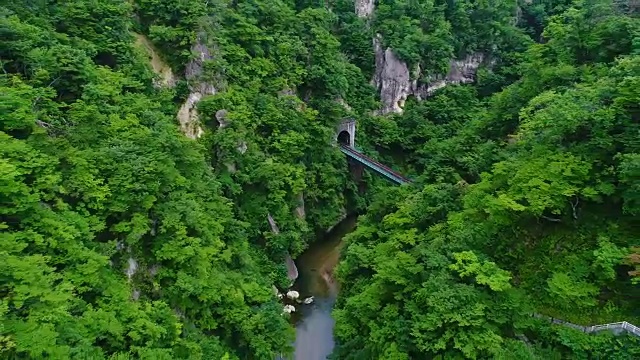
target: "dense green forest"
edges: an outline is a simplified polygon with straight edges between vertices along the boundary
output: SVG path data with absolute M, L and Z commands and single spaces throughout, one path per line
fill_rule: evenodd
M 131 0 L 0 0 L 0 358 L 7 359 L 268 359 L 291 352 L 294 332 L 272 288 L 289 286 L 284 258 L 299 255 L 316 237 L 351 212 L 362 213 L 357 230 L 349 235 L 337 273 L 342 289 L 335 311 L 336 359 L 496 358 L 501 359 L 639 359 L 640 339 L 626 335 L 588 334 L 550 323 L 538 314 L 585 325 L 626 320 L 640 326 L 640 8 L 635 1 L 503 0 L 377 0 L 368 16 L 357 16 L 353 0 Z M 417 84 L 428 84 L 446 74 L 452 60 L 480 53 L 483 60 L 472 83 L 446 86 L 423 98 L 409 96 L 401 113 L 374 115 L 383 100 L 371 80 L 377 72 L 373 38 L 408 65 Z M 347 116 L 358 119 L 358 147 L 415 178 L 415 185 L 395 187 L 367 173 L 357 182 L 349 175 L 347 161 L 334 144 L 334 127 Z M 266 218 L 273 216 L 280 231 L 274 234 Z
M 609 334 L 587 335 L 567 327 L 553 326 L 532 314 L 542 314 L 585 325 L 621 321 L 640 322 L 640 289 L 637 276 L 637 247 L 640 240 L 640 22 L 638 8 L 626 3 L 581 1 L 570 4 L 541 2 L 519 8 L 523 15 L 517 24 L 501 22 L 500 7 L 472 11 L 471 20 L 451 15 L 452 8 L 431 8 L 451 30 L 445 34 L 438 33 L 447 27 L 415 28 L 397 23 L 395 3 L 411 8 L 416 2 L 382 1 L 382 30 L 393 34 L 388 43 L 410 62 L 443 58 L 432 53 L 431 36 L 448 38 L 449 52 L 487 50 L 487 44 L 494 44 L 495 68 L 480 72 L 474 85 L 445 88 L 424 102 L 409 101 L 403 114 L 367 123 L 370 140 L 380 152 L 399 159 L 421 177 L 421 190 L 391 189 L 377 194 L 355 232 L 349 236 L 348 247 L 338 271 L 344 290 L 336 311 L 337 359 L 485 358 L 518 359 L 628 359 L 640 357 L 640 340 L 628 336 L 616 338 Z M 430 31 L 423 39 L 386 28 L 396 26 L 405 31 Z M 501 37 L 516 39 L 528 38 L 526 49 Z M 410 21 L 421 13 L 409 9 L 403 19 Z M 473 16 L 496 20 L 476 24 Z M 489 25 L 500 31 L 482 32 Z

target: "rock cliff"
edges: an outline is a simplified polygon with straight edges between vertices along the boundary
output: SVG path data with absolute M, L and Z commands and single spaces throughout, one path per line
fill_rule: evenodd
M 148 56 L 149 63 L 153 71 L 159 78 L 153 82 L 156 87 L 174 87 L 176 82 L 175 77 L 169 65 L 163 61 L 158 51 L 149 40 L 146 36 L 136 33 L 135 35 L 136 39 L 135 44 L 138 48 L 145 52 Z
M 358 17 L 370 17 L 373 12 L 375 8 L 375 0 L 356 0 L 355 3 L 355 11 Z
M 379 91 L 382 104 L 382 108 L 379 114 L 396 113 L 401 113 L 405 101 L 408 96 L 416 92 L 416 81 L 412 80 L 408 65 L 397 57 L 391 48 L 383 49 L 381 36 L 378 34 L 373 40 L 373 44 L 375 55 L 375 70 L 373 82 L 376 87 Z
M 460 60 L 451 59 L 448 73 L 442 77 L 437 77 L 428 83 L 421 91 L 423 96 L 430 96 L 437 90 L 450 84 L 457 84 L 472 83 L 475 79 L 476 72 L 485 59 L 485 55 L 482 53 L 473 53 Z
M 185 76 L 189 84 L 190 92 L 185 102 L 179 110 L 177 116 L 181 129 L 186 136 L 193 139 L 199 138 L 204 132 L 201 126 L 198 118 L 197 105 L 203 96 L 216 94 L 217 90 L 213 84 L 207 81 L 202 78 L 205 61 L 213 59 L 212 52 L 206 44 L 202 36 L 199 36 L 197 42 L 192 46 L 191 51 L 197 56 L 186 65 Z
M 304 200 L 304 194 L 305 193 L 301 192 L 296 196 L 297 201 L 297 205 L 295 209 L 295 214 L 297 218 L 301 219 L 305 219 L 306 215 Z
M 285 255 L 285 265 L 287 269 L 288 278 L 292 283 L 297 279 L 299 275 L 298 270 L 295 264 L 288 251 Z M 268 222 L 271 228 L 273 234 L 280 234 L 279 229 L 274 219 L 270 213 L 269 213 L 267 217 Z
M 383 48 L 381 36 L 377 35 L 373 41 L 376 63 L 373 84 L 379 91 L 382 104 L 379 114 L 402 113 L 405 101 L 411 94 L 420 100 L 431 96 L 437 90 L 451 84 L 472 83 L 475 79 L 476 71 L 485 59 L 484 54 L 480 53 L 471 54 L 461 60 L 451 59 L 448 72 L 446 74 L 429 79 L 424 83 L 419 83 L 417 79 L 420 79 L 421 71 L 419 66 L 411 71 L 405 62 L 398 58 L 391 48 Z
M 373 39 L 373 45 L 375 56 L 375 70 L 372 84 L 379 90 L 382 107 L 377 113 L 381 115 L 392 113 L 402 113 L 406 99 L 412 95 L 421 100 L 432 95 L 438 90 L 450 84 L 472 83 L 475 79 L 476 71 L 485 59 L 484 53 L 473 53 L 462 59 L 450 59 L 448 73 L 433 77 L 425 82 L 418 81 L 421 77 L 421 70 L 419 66 L 413 69 L 409 68 L 407 64 L 398 57 L 391 48 L 383 46 L 382 37 L 379 33 Z M 375 9 L 375 0 L 355 0 L 355 14 L 362 18 L 371 18 Z

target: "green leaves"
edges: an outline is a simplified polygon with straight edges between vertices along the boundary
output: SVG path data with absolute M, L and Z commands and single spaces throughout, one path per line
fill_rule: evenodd
M 466 252 L 454 253 L 453 256 L 457 263 L 450 265 L 450 269 L 457 271 L 461 277 L 474 276 L 477 283 L 483 285 L 488 285 L 491 290 L 496 291 L 503 291 L 510 288 L 511 286 L 509 282 L 511 279 L 509 272 L 502 270 L 494 262 L 480 262 L 476 255 L 471 251 L 464 251 Z
M 567 309 L 575 307 L 580 308 L 595 306 L 596 304 L 594 297 L 596 295 L 598 288 L 587 282 L 573 279 L 567 273 L 555 273 L 547 280 L 548 290 L 556 306 Z
M 234 217 L 230 201 L 221 195 L 221 184 L 207 163 L 203 146 L 183 137 L 174 123 L 175 108 L 164 94 L 155 93 L 147 75 L 130 75 L 131 68 L 145 69 L 131 53 L 129 4 L 100 1 L 92 11 L 102 14 L 93 20 L 78 1 L 56 7 L 54 20 L 48 13 L 1 20 L 0 30 L 11 38 L 0 50 L 3 69 L 11 74 L 0 78 L 2 102 L 0 106 L 0 206 L 0 257 L 3 276 L 0 280 L 0 352 L 2 357 L 101 358 L 146 358 L 153 359 L 242 357 L 269 358 L 288 350 L 292 333 L 270 290 L 275 280 L 264 251 L 249 243 L 245 225 Z M 305 186 L 303 168 L 284 162 L 259 176 L 273 181 L 275 206 L 286 204 L 288 196 L 279 194 L 280 186 L 300 192 Z M 286 133 L 277 144 L 281 152 L 308 142 L 308 138 Z M 287 181 L 278 181 L 272 173 L 287 168 Z M 311 110 L 295 119 L 315 120 Z M 47 23 L 67 22 L 56 31 Z M 105 63 L 122 71 L 96 65 Z M 287 105 L 293 115 L 297 105 Z M 306 156 L 300 151 L 293 158 Z
M 507 320 L 518 316 L 510 299 L 513 293 L 510 282 L 510 274 L 491 261 L 481 261 L 473 251 L 453 252 L 453 264 L 446 255 L 447 247 L 457 245 L 443 243 L 438 236 L 450 236 L 454 229 L 432 227 L 427 235 L 414 226 L 423 222 L 422 216 L 428 217 L 430 213 L 423 214 L 418 211 L 437 199 L 435 186 L 427 186 L 419 196 L 413 196 L 399 204 L 399 210 L 385 216 L 382 222 L 376 221 L 377 211 L 390 209 L 373 207 L 372 212 L 360 220 L 357 230 L 348 237 L 348 244 L 338 270 L 342 286 L 342 300 L 334 311 L 336 322 L 336 336 L 339 341 L 336 353 L 338 357 L 356 356 L 388 356 L 415 358 L 421 357 L 450 356 L 480 357 L 495 353 L 501 346 L 504 336 L 499 329 Z M 382 194 L 379 201 L 392 201 Z
M 372 22 L 375 31 L 382 33 L 385 43 L 410 64 L 420 64 L 423 73 L 440 72 L 438 61 L 451 58 L 451 46 L 458 55 L 481 48 L 497 57 L 490 70 L 498 80 L 515 83 L 491 95 L 486 88 L 448 86 L 424 102 L 408 100 L 403 114 L 384 119 L 367 119 L 361 126 L 380 152 L 415 169 L 426 186 L 415 196 L 387 191 L 371 202 L 366 216 L 349 239 L 339 273 L 342 295 L 336 310 L 337 358 L 409 357 L 534 358 L 584 357 L 595 348 L 622 357 L 635 355 L 635 347 L 622 339 L 606 340 L 547 329 L 528 317 L 536 311 L 586 324 L 634 319 L 638 256 L 637 255 L 638 171 L 638 61 L 632 41 L 640 23 L 617 4 L 606 1 L 573 5 L 568 11 L 566 1 L 518 5 L 524 13 L 518 26 L 531 26 L 534 35 L 545 22 L 544 42 L 533 45 L 508 23 L 513 3 L 449 3 L 438 7 L 427 2 L 381 1 Z M 412 329 L 409 335 L 402 332 L 403 327 Z
M 635 153 L 631 154 L 626 154 L 621 156 L 620 169 L 620 179 L 623 186 L 624 211 L 632 215 L 637 215 L 640 211 L 640 181 L 637 179 L 640 179 L 640 154 Z
M 580 188 L 588 178 L 590 164 L 579 159 L 569 154 L 538 154 L 534 157 L 518 163 L 513 161 L 497 163 L 494 167 L 493 177 L 482 180 L 495 185 L 504 184 L 504 190 L 498 190 L 498 195 L 492 203 L 504 208 L 516 211 L 526 211 L 535 216 L 541 216 L 546 213 L 556 215 L 569 211 L 571 199 L 585 192 Z M 586 193 L 587 197 L 594 198 L 597 193 Z
M 593 266 L 596 273 L 600 278 L 611 281 L 615 279 L 616 275 L 615 271 L 617 266 L 622 263 L 623 259 L 626 255 L 625 251 L 609 241 L 606 237 L 599 239 L 598 248 L 593 252 L 595 259 Z

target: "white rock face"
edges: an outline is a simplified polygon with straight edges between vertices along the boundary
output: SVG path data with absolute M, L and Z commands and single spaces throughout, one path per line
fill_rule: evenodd
M 484 60 L 484 54 L 476 53 L 469 55 L 464 59 L 458 60 L 452 59 L 447 74 L 435 77 L 426 84 L 418 84 L 417 80 L 420 76 L 420 70 L 418 66 L 412 73 L 405 62 L 398 58 L 391 48 L 383 49 L 381 38 L 379 34 L 373 40 L 376 64 L 376 68 L 372 84 L 379 90 L 382 104 L 379 114 L 402 113 L 405 102 L 408 96 L 412 95 L 421 100 L 432 95 L 437 90 L 451 84 L 472 83 L 475 79 L 476 71 Z
M 296 196 L 298 205 L 297 205 L 295 209 L 295 213 L 296 217 L 300 219 L 304 219 L 306 215 L 305 207 L 304 202 L 304 196 L 303 192 L 301 192 Z
M 366 18 L 370 17 L 373 12 L 375 8 L 375 0 L 356 0 L 355 3 L 355 12 L 358 17 L 366 17 Z
M 192 92 L 179 110 L 177 117 L 180 124 L 181 131 L 188 137 L 192 139 L 196 139 L 203 135 L 204 132 L 199 123 L 197 108 L 197 103 L 202 99 L 202 93 L 198 92 Z
M 174 87 L 176 83 L 175 77 L 169 65 L 163 61 L 155 47 L 146 36 L 139 34 L 135 34 L 136 40 L 135 45 L 146 52 L 149 58 L 149 62 L 153 71 L 160 78 L 154 82 L 154 85 L 158 87 Z
M 221 129 L 226 127 L 228 124 L 227 116 L 228 112 L 226 109 L 221 109 L 216 112 L 215 117 L 219 124 L 219 128 Z
M 129 280 L 131 280 L 132 276 L 137 272 L 138 268 L 138 263 L 134 258 L 130 257 L 129 256 L 128 262 L 128 266 L 126 272 L 126 274 Z
M 275 221 L 275 220 L 269 212 L 267 218 L 267 219 L 272 231 L 272 233 L 277 234 L 275 235 L 279 234 L 279 229 Z
M 237 147 L 236 148 L 237 151 L 242 154 L 245 154 L 248 148 L 247 143 L 244 141 L 240 141 Z
M 471 83 L 474 81 L 477 70 L 484 60 L 485 56 L 481 52 L 468 55 L 465 59 L 459 60 L 451 60 L 448 73 L 442 78 L 429 83 L 427 87 L 423 91 L 423 95 L 430 96 L 437 90 L 451 84 L 460 84 Z
M 373 82 L 380 92 L 382 104 L 381 114 L 396 113 L 401 113 L 406 99 L 409 95 L 413 94 L 416 86 L 415 81 L 411 80 L 410 72 L 406 63 L 399 59 L 390 48 L 383 50 L 382 45 L 381 36 L 377 35 L 373 40 L 376 68 Z
M 285 264 L 287 268 L 288 278 L 292 283 L 297 279 L 299 275 L 297 267 L 295 263 L 288 252 L 287 252 L 285 256 Z M 278 235 L 279 233 L 279 229 L 274 219 L 269 212 L 267 218 L 271 228 L 273 234 Z
M 232 174 L 234 174 L 237 170 L 237 168 L 234 162 L 229 162 L 225 164 L 228 172 Z
M 203 72 L 204 63 L 213 58 L 209 49 L 203 42 L 200 36 L 197 41 L 190 50 L 198 56 L 187 64 L 185 72 L 186 78 L 189 82 L 190 93 L 187 99 L 178 112 L 177 116 L 182 132 L 188 137 L 192 139 L 196 139 L 203 135 L 204 132 L 200 125 L 197 109 L 197 105 L 203 96 L 216 94 L 217 91 L 213 84 L 201 80 L 200 78 Z

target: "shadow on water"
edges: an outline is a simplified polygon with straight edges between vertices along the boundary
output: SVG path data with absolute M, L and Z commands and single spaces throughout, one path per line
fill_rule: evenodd
M 293 287 L 300 292 L 301 298 L 313 296 L 315 300 L 313 304 L 299 307 L 299 312 L 293 317 L 296 324 L 295 360 L 324 360 L 332 352 L 334 345 L 333 333 L 334 321 L 330 314 L 339 290 L 339 284 L 334 280 L 333 272 L 339 260 L 343 237 L 356 227 L 357 215 L 347 217 L 337 225 L 321 239 L 312 244 L 296 261 L 299 272 L 299 276 Z

